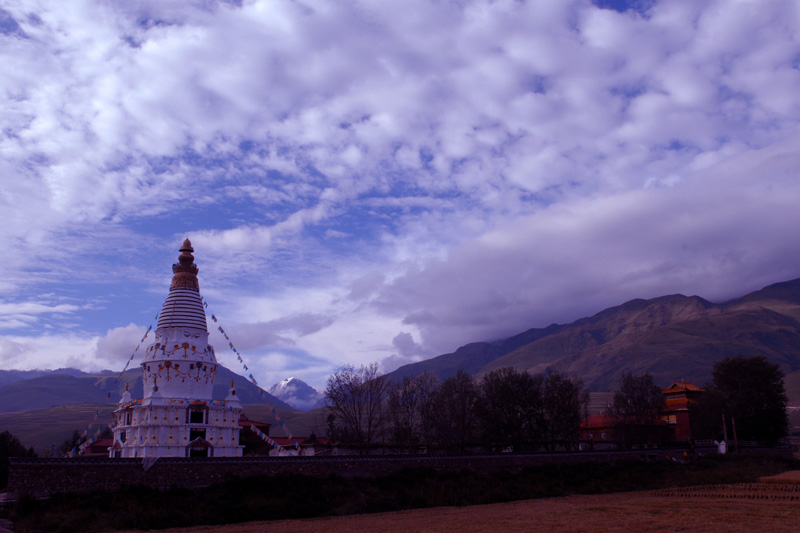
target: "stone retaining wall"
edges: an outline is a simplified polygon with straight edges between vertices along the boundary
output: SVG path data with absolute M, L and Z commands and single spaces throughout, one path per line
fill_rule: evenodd
M 125 486 L 140 485 L 162 489 L 172 487 L 201 487 L 220 482 L 231 476 L 240 477 L 282 474 L 321 476 L 335 474 L 345 476 L 381 476 L 411 468 L 430 468 L 440 471 L 456 471 L 464 469 L 479 471 L 515 471 L 526 467 L 557 463 L 612 462 L 623 460 L 667 460 L 683 458 L 683 450 L 653 450 L 644 452 L 594 452 L 516 455 L 428 456 L 423 455 L 393 456 L 284 457 L 280 458 L 255 457 L 251 458 L 161 458 L 150 464 L 140 459 L 75 458 L 67 459 L 11 458 L 8 492 L 24 493 L 86 492 L 96 490 L 115 490 Z

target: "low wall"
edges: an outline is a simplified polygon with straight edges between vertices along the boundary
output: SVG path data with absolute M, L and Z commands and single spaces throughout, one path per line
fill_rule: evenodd
M 344 476 L 381 476 L 407 469 L 430 468 L 440 471 L 472 470 L 482 472 L 519 470 L 526 467 L 548 464 L 594 462 L 614 462 L 622 460 L 658 460 L 683 459 L 684 450 L 648 450 L 636 452 L 592 452 L 518 455 L 428 456 L 423 455 L 395 456 L 284 457 L 280 458 L 257 457 L 233 458 L 161 458 L 150 464 L 140 459 L 79 458 L 61 459 L 11 458 L 8 492 L 20 493 L 87 492 L 97 490 L 115 490 L 125 486 L 138 485 L 162 489 L 172 487 L 201 487 L 220 482 L 231 476 L 240 477 L 283 474 L 322 476 L 336 474 Z

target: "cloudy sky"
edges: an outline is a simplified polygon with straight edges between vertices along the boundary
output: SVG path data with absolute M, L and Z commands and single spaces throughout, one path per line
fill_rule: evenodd
M 293 375 L 319 387 L 340 364 L 380 361 L 385 369 L 451 351 L 467 342 L 500 338 L 534 327 L 573 320 L 634 298 L 683 292 L 720 302 L 774 282 L 800 277 L 800 10 L 796 0 L 720 1 L 520 0 L 266 0 L 219 1 L 3 0 L 0 9 L 0 368 L 122 368 L 165 299 L 181 240 L 189 236 L 195 248 L 202 294 L 264 386 Z M 235 357 L 215 333 L 219 361 L 238 371 Z

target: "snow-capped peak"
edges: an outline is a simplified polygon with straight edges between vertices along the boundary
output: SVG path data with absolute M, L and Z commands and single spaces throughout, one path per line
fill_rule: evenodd
M 314 388 L 296 377 L 289 377 L 277 383 L 270 388 L 268 392 L 274 396 L 300 410 L 308 410 L 313 408 L 322 399 L 322 394 Z

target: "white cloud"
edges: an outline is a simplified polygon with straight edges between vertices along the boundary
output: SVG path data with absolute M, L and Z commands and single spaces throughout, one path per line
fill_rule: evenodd
M 88 337 L 123 340 L 132 316 L 89 317 L 84 301 L 119 299 L 141 306 L 130 294 L 165 290 L 176 244 L 188 235 L 196 246 L 202 289 L 264 361 L 258 370 L 273 374 L 293 366 L 275 350 L 297 350 L 317 377 L 334 365 L 403 355 L 391 341 L 406 332 L 427 356 L 467 342 L 509 334 L 538 321 L 566 320 L 627 298 L 682 290 L 718 298 L 795 275 L 796 247 L 788 230 L 795 216 L 786 201 L 797 197 L 792 159 L 800 126 L 800 27 L 792 2 L 657 1 L 645 14 L 599 9 L 587 1 L 347 2 L 291 2 L 193 3 L 18 0 L 4 4 L 6 32 L 0 32 L 0 121 L 0 207 L 5 216 L 0 248 L 11 251 L 0 265 L 0 289 L 9 313 L 0 313 L 0 326 L 14 333 L 8 353 L 23 345 L 37 354 L 68 342 L 72 334 L 24 338 L 19 332 L 51 315 L 57 305 Z M 41 308 L 23 308 L 55 287 L 59 296 Z
M 800 195 L 794 176 L 800 162 L 795 153 L 797 138 L 781 145 L 740 155 L 692 176 L 687 184 L 667 190 L 642 190 L 560 204 L 510 223 L 452 250 L 445 260 L 433 262 L 398 279 L 383 289 L 377 305 L 386 313 L 405 313 L 405 321 L 420 328 L 427 353 L 443 353 L 469 341 L 486 340 L 557 321 L 570 321 L 633 297 L 651 297 L 679 291 L 718 300 L 734 297 L 778 279 L 789 279 L 798 273 L 794 261 L 800 249 L 791 239 L 792 228 L 800 219 L 791 199 Z M 758 182 L 750 177 L 758 171 Z

